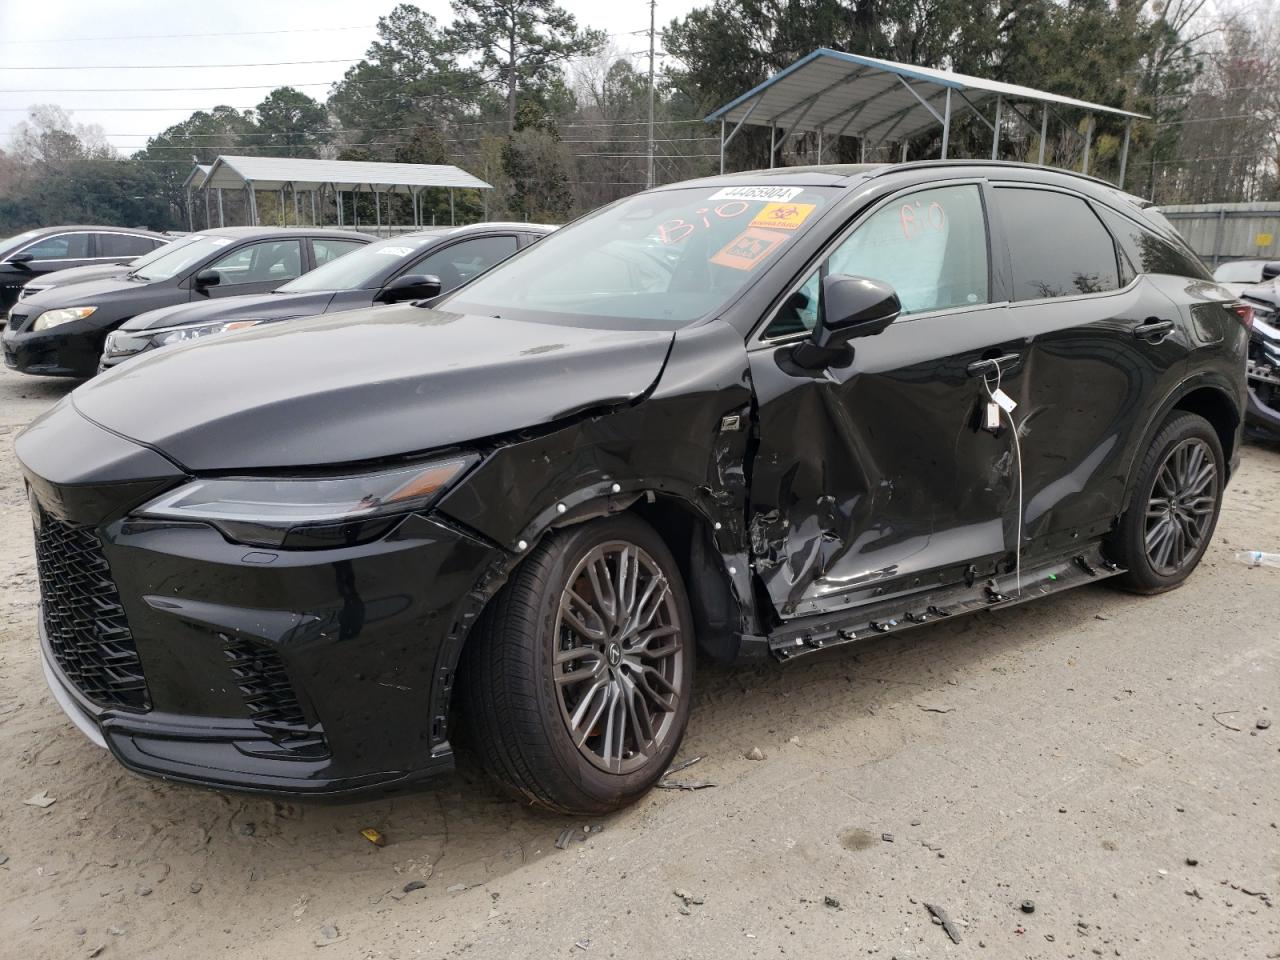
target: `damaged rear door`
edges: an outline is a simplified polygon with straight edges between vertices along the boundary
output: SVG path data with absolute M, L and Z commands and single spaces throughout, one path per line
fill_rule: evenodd
M 751 464 L 749 522 L 756 574 L 782 618 L 824 612 L 987 574 L 1015 545 L 1013 502 L 1017 480 L 1008 430 L 986 431 L 983 418 L 989 398 L 980 372 L 983 359 L 1002 358 L 1002 389 L 1012 394 L 1021 375 L 1022 341 L 1009 315 L 1004 259 L 992 264 L 983 184 L 971 181 L 900 193 L 882 202 L 828 248 L 821 263 L 785 298 L 749 355 L 757 403 L 757 447 Z M 819 316 L 821 279 L 828 274 L 866 276 L 893 284 L 903 304 L 903 315 L 879 335 L 851 341 L 852 357 L 846 364 L 817 371 L 800 369 L 789 360 L 796 343 L 804 340 Z

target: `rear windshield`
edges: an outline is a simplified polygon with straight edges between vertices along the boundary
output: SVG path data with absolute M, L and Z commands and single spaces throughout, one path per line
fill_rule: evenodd
M 440 307 L 452 311 L 556 323 L 588 323 L 627 329 L 675 329 L 712 314 L 736 298 L 796 237 L 811 227 L 841 192 L 839 188 L 760 185 L 685 187 L 641 194 L 617 202 L 550 235 L 462 288 Z

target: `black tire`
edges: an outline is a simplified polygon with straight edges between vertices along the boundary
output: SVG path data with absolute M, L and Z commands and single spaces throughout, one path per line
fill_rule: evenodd
M 1179 411 L 1171 415 L 1157 434 L 1140 464 L 1129 504 L 1108 544 L 1108 554 L 1128 571 L 1115 579 L 1116 585 L 1137 594 L 1158 594 L 1178 587 L 1197 566 L 1211 540 L 1220 511 L 1225 481 L 1225 459 L 1218 435 L 1209 422 L 1197 414 Z M 1181 474 L 1174 461 L 1185 454 L 1188 462 L 1201 455 L 1204 463 L 1195 468 L 1195 477 L 1204 477 L 1205 486 L 1196 496 L 1193 489 L 1180 494 L 1170 482 Z
M 662 538 L 638 517 L 624 513 L 548 534 L 525 558 L 483 614 L 468 641 L 460 681 L 464 717 L 485 769 L 516 797 L 557 812 L 596 815 L 620 808 L 643 796 L 665 772 L 678 749 L 687 724 L 694 669 L 693 621 L 679 569 Z M 664 624 L 628 636 L 627 629 L 610 624 L 621 605 L 605 603 L 615 591 L 591 589 L 590 602 L 579 608 L 586 589 L 569 594 L 570 580 L 579 588 L 621 568 L 629 555 L 635 565 L 635 584 L 653 585 L 659 606 L 648 622 Z M 647 700 L 636 679 L 644 679 L 644 692 L 659 684 L 645 665 L 659 663 L 661 678 L 673 683 L 676 698 L 658 690 Z M 606 637 L 597 650 L 573 625 L 599 627 Z M 669 708 L 646 723 L 638 719 L 639 708 L 652 708 L 663 697 Z M 570 733 L 574 707 L 583 715 L 575 729 L 585 738 L 581 746 Z M 563 681 L 584 670 L 596 673 L 572 684 Z M 627 622 L 643 620 L 643 602 L 634 617 L 628 611 Z M 586 691 L 608 684 L 585 703 Z M 596 712 L 600 702 L 606 703 L 607 721 Z M 655 734 L 651 741 L 643 740 L 641 730 Z M 620 710 L 619 728 L 609 725 Z M 621 544 L 631 544 L 632 552 L 623 554 Z

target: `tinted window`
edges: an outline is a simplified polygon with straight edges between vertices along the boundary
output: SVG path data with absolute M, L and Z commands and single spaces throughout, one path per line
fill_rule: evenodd
M 312 246 L 316 266 L 322 265 L 343 256 L 364 245 L 360 241 L 332 238 L 312 239 Z
M 88 257 L 88 233 L 71 233 L 44 238 L 24 248 L 20 252 L 30 254 L 35 260 L 56 259 L 83 259 Z
M 377 241 L 361 247 L 348 255 L 320 266 L 298 279 L 285 284 L 279 290 L 286 293 L 334 290 L 377 289 L 396 272 L 396 267 L 421 247 L 438 239 L 437 233 L 417 233 Z
M 408 269 L 408 273 L 437 276 L 440 280 L 442 292 L 447 292 L 476 276 L 515 253 L 517 244 L 514 236 L 477 237 L 459 242 L 423 258 Z
M 143 236 L 109 233 L 102 233 L 97 235 L 98 243 L 97 256 L 101 257 L 124 258 L 132 259 L 150 252 L 158 245 L 159 241 Z
M 813 329 L 820 312 L 821 278 L 830 274 L 868 277 L 892 284 L 907 314 L 980 304 L 988 301 L 987 235 L 979 188 L 973 184 L 920 191 L 894 200 L 871 215 L 850 234 L 791 297 L 770 324 L 765 336 L 778 337 Z
M 209 265 L 208 269 L 217 270 L 221 276 L 221 285 L 234 285 L 274 281 L 284 281 L 298 277 L 301 272 L 301 241 L 297 239 L 265 241 L 247 245 Z
M 1120 285 L 1115 244 L 1102 223 L 1083 199 L 1058 192 L 1028 189 L 999 188 L 995 192 L 997 206 L 1004 226 L 1012 263 L 1015 301 L 1096 293 L 1117 289 Z
M 1212 279 L 1211 275 L 1195 255 L 1183 245 L 1162 237 L 1120 214 L 1103 207 L 1102 216 L 1119 240 L 1123 248 L 1141 269 L 1142 273 L 1163 274 L 1202 279 Z

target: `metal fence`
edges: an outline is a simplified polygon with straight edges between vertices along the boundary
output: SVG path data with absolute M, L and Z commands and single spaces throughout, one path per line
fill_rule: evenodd
M 1178 230 L 1197 254 L 1213 268 L 1225 260 L 1253 258 L 1280 259 L 1280 202 L 1249 202 L 1245 203 L 1199 204 L 1161 206 L 1160 210 Z

